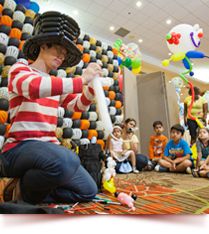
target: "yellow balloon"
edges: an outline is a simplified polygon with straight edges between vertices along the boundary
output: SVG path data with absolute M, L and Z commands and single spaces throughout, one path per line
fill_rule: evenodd
M 141 70 L 141 67 L 137 67 L 139 68 L 132 69 L 132 72 L 136 75 L 137 73 L 138 75 Z
M 196 121 L 198 125 L 200 128 L 204 128 L 204 126 L 202 122 L 197 118 L 196 117 Z
M 169 62 L 170 64 L 169 60 L 165 59 L 167 60 L 163 60 L 162 63 L 163 66 L 169 66 Z
M 185 53 L 183 52 L 179 52 L 177 53 L 172 55 L 171 58 L 174 62 L 180 61 L 184 59 L 185 57 Z
M 104 189 L 113 194 L 114 193 L 116 192 L 116 188 L 115 187 L 113 178 L 108 181 L 104 181 L 103 185 Z
M 91 45 L 95 45 L 96 43 L 96 39 L 93 37 L 90 38 L 90 43 Z

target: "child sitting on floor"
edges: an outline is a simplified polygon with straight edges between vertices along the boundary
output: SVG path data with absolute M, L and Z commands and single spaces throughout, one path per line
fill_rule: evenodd
M 196 144 L 198 157 L 197 158 L 196 166 L 194 170 L 192 171 L 192 175 L 195 177 L 208 177 L 209 179 L 209 129 L 205 128 L 203 128 L 199 130 L 198 138 Z
M 133 150 L 124 150 L 123 147 L 123 140 L 121 136 L 122 136 L 122 129 L 119 125 L 115 125 L 113 128 L 113 133 L 112 131 L 111 137 L 109 143 L 109 151 L 112 157 L 118 162 L 122 162 L 126 160 L 126 159 L 130 159 L 133 173 L 139 173 L 139 172 L 136 168 L 136 159 L 135 154 Z
M 171 139 L 167 144 L 165 148 L 163 158 L 159 160 L 159 170 L 157 171 L 162 171 L 161 168 L 162 168 L 166 169 L 163 171 L 179 172 L 183 172 L 188 171 L 189 168 L 191 171 L 192 162 L 190 158 L 191 158 L 192 153 L 187 142 L 186 141 L 182 139 L 184 132 L 184 128 L 179 124 L 175 125 L 171 127 L 170 137 Z
M 153 124 L 154 132 L 155 130 L 155 135 L 153 135 L 150 137 L 149 148 L 149 157 L 151 161 L 152 165 L 152 169 L 157 165 L 159 160 L 162 158 L 164 151 L 166 145 L 168 140 L 167 137 L 162 134 L 164 130 L 163 125 L 161 121 L 155 121 Z

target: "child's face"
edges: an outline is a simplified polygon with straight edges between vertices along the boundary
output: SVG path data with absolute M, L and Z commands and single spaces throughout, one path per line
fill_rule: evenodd
M 204 140 L 209 139 L 209 134 L 207 130 L 205 129 L 200 129 L 199 132 L 199 137 L 198 135 L 199 139 Z
M 159 124 L 155 126 L 154 129 L 155 133 L 158 135 L 160 135 L 164 130 L 163 126 L 160 124 Z
M 182 136 L 182 133 L 181 132 L 174 129 L 172 129 L 170 135 L 171 139 L 175 141 L 173 142 L 176 142 L 180 140 Z
M 113 134 L 116 138 L 120 138 L 122 133 L 121 134 L 121 130 L 116 128 L 115 130 L 114 128 Z
M 126 130 L 131 128 L 135 128 L 136 127 L 136 123 L 133 121 L 131 121 L 127 123 L 126 126 Z

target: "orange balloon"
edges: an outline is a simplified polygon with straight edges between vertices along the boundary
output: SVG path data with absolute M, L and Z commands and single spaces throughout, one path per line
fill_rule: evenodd
M 112 51 L 114 55 L 117 55 L 118 54 L 118 50 L 116 48 L 112 48 Z
M 80 129 L 83 130 L 87 130 L 90 126 L 90 121 L 88 120 L 82 119 L 81 122 Z
M 21 39 L 22 31 L 20 29 L 16 28 L 12 28 L 10 32 L 10 37 L 16 38 L 20 40 Z
M 117 108 L 121 108 L 122 106 L 122 102 L 118 100 L 116 101 L 115 102 L 115 107 Z
M 82 58 L 85 63 L 89 63 L 90 59 L 90 55 L 86 53 L 84 55 L 83 53 L 83 58 Z
M 2 13 L 3 9 L 3 7 L 0 3 L 0 13 Z
M 103 86 L 103 90 L 109 91 L 107 90 L 109 90 L 109 86 Z
M 22 49 L 25 42 L 25 40 L 24 40 L 20 42 L 19 46 L 19 50 L 23 50 Z
M 77 48 L 82 52 L 83 52 L 84 48 L 81 44 L 77 44 Z
M 0 122 L 1 124 L 5 124 L 7 122 L 8 116 L 8 112 L 1 110 L 0 113 Z
M 116 95 L 117 94 L 113 91 L 109 91 L 108 97 L 112 100 L 114 100 Z
M 82 115 L 82 112 L 74 112 L 72 116 L 72 118 L 73 120 L 80 119 Z
M 105 144 L 104 140 L 100 139 L 98 139 L 97 142 L 97 144 L 100 144 L 102 150 L 104 150 Z
M 91 129 L 89 129 L 88 134 L 88 139 L 90 139 L 91 141 L 92 137 L 97 137 L 98 135 L 98 134 L 97 130 Z
M 4 15 L 1 17 L 0 26 L 2 24 L 7 26 L 10 27 L 12 26 L 12 23 L 13 21 L 11 17 L 6 15 Z
M 7 124 L 6 127 L 5 137 L 8 137 L 9 131 L 11 127 L 11 124 Z

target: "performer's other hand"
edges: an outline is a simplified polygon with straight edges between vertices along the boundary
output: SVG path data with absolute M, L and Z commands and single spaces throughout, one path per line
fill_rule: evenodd
M 102 70 L 100 65 L 96 63 L 90 63 L 87 67 L 82 76 L 82 80 L 84 85 L 88 84 L 89 83 L 96 77 L 101 77 L 102 75 Z

